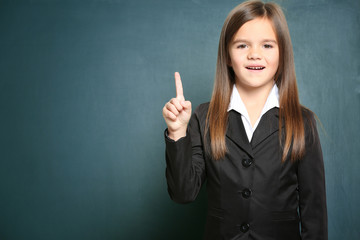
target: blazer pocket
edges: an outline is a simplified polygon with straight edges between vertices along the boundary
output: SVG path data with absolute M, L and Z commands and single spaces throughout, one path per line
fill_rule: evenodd
M 299 220 L 299 218 L 297 210 L 291 210 L 289 211 L 274 211 L 270 213 L 271 219 L 273 221 L 284 221 Z
M 208 216 L 215 217 L 217 219 L 222 221 L 224 218 L 224 213 L 223 209 L 211 207 L 209 207 L 208 212 Z

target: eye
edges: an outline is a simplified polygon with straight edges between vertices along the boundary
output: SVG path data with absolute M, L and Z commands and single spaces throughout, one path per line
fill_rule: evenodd
M 264 48 L 271 49 L 269 48 L 273 48 L 273 46 L 269 44 L 264 44 Z
M 241 44 L 237 45 L 238 50 L 239 49 L 243 49 L 247 47 L 247 45 L 245 44 Z

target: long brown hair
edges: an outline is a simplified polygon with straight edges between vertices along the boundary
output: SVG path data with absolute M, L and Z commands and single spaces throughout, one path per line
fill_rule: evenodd
M 280 143 L 283 148 L 282 161 L 286 159 L 289 153 L 292 161 L 298 160 L 304 155 L 305 149 L 305 141 L 303 119 L 298 94 L 295 71 L 293 52 L 291 40 L 286 20 L 281 8 L 276 3 L 264 3 L 260 1 L 247 1 L 234 8 L 229 14 L 226 19 L 221 32 L 219 43 L 218 54 L 214 87 L 206 120 L 206 132 L 209 131 L 211 146 L 211 153 L 214 159 L 218 160 L 224 157 L 227 150 L 225 142 L 225 136 L 227 125 L 228 114 L 227 109 L 229 104 L 233 86 L 235 82 L 235 75 L 232 67 L 228 64 L 230 59 L 229 48 L 234 35 L 242 25 L 249 21 L 259 17 L 269 19 L 273 26 L 277 38 L 279 49 L 279 66 L 274 78 L 279 90 L 279 103 L 280 107 L 279 114 Z M 282 128 L 283 124 L 285 128 L 285 139 L 282 139 Z

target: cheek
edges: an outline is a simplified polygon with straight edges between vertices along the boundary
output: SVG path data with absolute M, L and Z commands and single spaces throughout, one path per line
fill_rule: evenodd
M 231 55 L 230 57 L 231 65 L 233 68 L 238 67 L 242 64 L 243 61 L 240 55 Z
M 274 67 L 278 68 L 279 62 L 279 56 L 275 54 L 269 59 L 270 64 Z

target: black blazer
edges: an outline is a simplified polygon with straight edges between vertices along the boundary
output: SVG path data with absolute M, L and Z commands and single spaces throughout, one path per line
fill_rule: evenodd
M 241 119 L 241 115 L 233 110 L 229 112 L 228 125 L 226 136 L 226 143 L 228 152 L 223 160 L 214 160 L 204 147 L 203 137 L 204 133 L 206 116 L 209 104 L 207 103 L 199 106 L 194 112 L 190 120 L 186 137 L 182 138 L 175 142 L 166 137 L 166 175 L 169 195 L 175 202 L 186 203 L 195 200 L 202 185 L 207 179 L 208 210 L 204 238 L 217 240 L 224 239 L 285 240 L 327 240 L 327 214 L 324 169 L 321 148 L 314 118 L 310 111 L 303 109 L 306 139 L 306 153 L 303 159 L 293 163 L 289 159 L 282 164 L 281 160 L 282 150 L 279 143 L 279 108 L 273 108 L 263 115 L 250 143 L 249 142 Z M 315 128 L 311 132 L 310 120 Z

